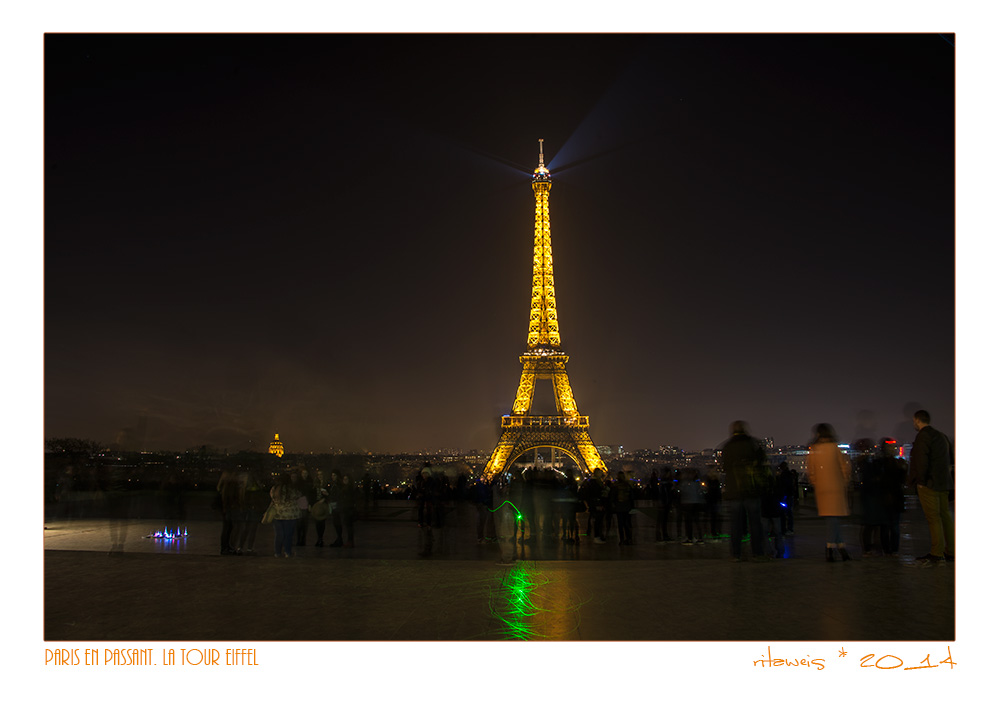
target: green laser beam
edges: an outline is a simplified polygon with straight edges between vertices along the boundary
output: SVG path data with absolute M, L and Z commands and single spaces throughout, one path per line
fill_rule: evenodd
M 517 520 L 521 520 L 522 518 L 521 512 L 517 508 L 515 505 L 508 500 L 506 500 L 494 509 L 487 509 L 492 513 L 494 513 L 505 505 L 510 505 L 513 510 L 515 511 Z

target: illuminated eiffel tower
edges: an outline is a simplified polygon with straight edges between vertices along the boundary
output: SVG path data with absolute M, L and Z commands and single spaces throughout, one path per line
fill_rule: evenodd
M 535 197 L 534 253 L 531 305 L 526 352 L 520 358 L 523 368 L 511 415 L 503 416 L 501 436 L 485 469 L 484 476 L 488 478 L 504 473 L 518 457 L 535 448 L 554 448 L 566 452 L 584 472 L 590 473 L 597 469 L 606 473 L 607 469 L 589 434 L 589 417 L 579 414 L 566 371 L 568 356 L 561 350 L 555 296 L 549 214 L 550 175 L 544 164 L 542 140 L 539 140 L 539 165 L 533 173 L 532 186 Z M 529 415 L 537 380 L 552 381 L 558 415 Z

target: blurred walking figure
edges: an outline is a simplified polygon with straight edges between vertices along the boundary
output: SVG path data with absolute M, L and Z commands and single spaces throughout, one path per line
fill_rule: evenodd
M 821 423 L 814 426 L 814 436 L 807 459 L 807 475 L 814 489 L 817 509 L 817 513 L 826 520 L 827 528 L 826 560 L 830 562 L 834 561 L 834 550 L 838 551 L 843 561 L 851 560 L 842 536 L 840 519 L 849 514 L 847 490 L 851 475 L 850 463 L 838 446 L 836 434 L 832 426 L 826 423 Z
M 722 457 L 726 480 L 723 495 L 730 507 L 731 527 L 731 554 L 734 561 L 741 560 L 742 539 L 749 529 L 752 556 L 757 560 L 766 559 L 763 549 L 763 532 L 761 520 L 760 491 L 754 474 L 762 465 L 766 465 L 766 458 L 761 445 L 747 433 L 747 424 L 742 421 L 734 421 L 730 426 L 731 437 L 723 447 Z
M 882 438 L 880 446 L 880 455 L 874 460 L 874 465 L 880 476 L 882 491 L 882 500 L 886 513 L 886 532 L 882 537 L 883 551 L 890 556 L 898 556 L 900 543 L 900 518 L 904 508 L 904 485 L 907 476 L 905 462 L 897 456 L 897 444 L 894 439 Z
M 654 471 L 650 478 L 649 483 L 652 496 L 657 499 L 657 515 L 654 540 L 658 544 L 662 544 L 672 540 L 669 534 L 668 521 L 670 508 L 672 504 L 669 480 L 666 474 L 661 480 Z
M 609 474 L 604 477 L 603 487 L 601 495 L 601 508 L 604 514 L 603 531 L 606 539 L 610 537 L 612 529 L 612 525 L 615 511 L 616 495 L 615 483 Z
M 604 517 L 601 498 L 603 488 L 603 472 L 596 468 L 589 478 L 585 481 L 582 496 L 586 502 L 588 515 L 586 533 L 592 537 L 595 543 L 600 544 L 605 543 L 603 525 Z
M 232 518 L 233 528 L 228 542 L 228 546 L 234 555 L 242 555 L 243 544 L 246 540 L 250 524 L 248 517 L 248 496 L 247 491 L 250 480 L 249 472 L 243 471 L 238 474 L 236 478 L 239 497 L 237 507 Z M 259 521 L 260 514 L 256 517 Z
M 310 507 L 310 515 L 315 525 L 316 535 L 317 539 L 313 546 L 318 547 L 323 547 L 326 525 L 326 521 L 329 515 L 328 489 L 322 487 L 318 489 L 318 497 Z
M 684 519 L 686 537 L 682 544 L 690 546 L 695 542 L 699 544 L 704 544 L 702 529 L 702 515 L 705 505 L 705 495 L 701 480 L 699 470 L 692 468 L 686 468 L 681 471 L 681 507 Z
M 472 498 L 477 514 L 476 530 L 477 538 L 477 543 L 482 544 L 488 541 L 493 542 L 496 536 L 494 521 L 491 511 L 493 504 L 493 490 L 480 478 L 476 478 L 472 485 Z
M 854 460 L 854 473 L 859 482 L 858 489 L 860 493 L 861 511 L 861 524 L 862 558 L 868 558 L 877 554 L 874 548 L 875 533 L 879 534 L 881 553 L 886 554 L 886 545 L 884 536 L 887 532 L 888 516 L 881 498 L 882 492 L 880 474 L 876 471 L 874 455 L 875 445 L 870 439 L 864 438 L 852 444 L 852 449 L 857 455 Z
M 794 535 L 794 509 L 798 501 L 798 475 L 796 471 L 789 469 L 786 461 L 782 461 L 778 466 L 777 475 L 777 483 L 782 506 L 779 525 L 782 535 Z
M 931 542 L 931 552 L 916 559 L 918 566 L 933 566 L 945 560 L 953 560 L 955 552 L 955 525 L 949 502 L 949 493 L 955 488 L 954 477 L 954 453 L 952 445 L 947 436 L 930 426 L 930 414 L 924 410 L 918 410 L 913 416 L 913 425 L 918 432 L 911 449 L 908 485 L 916 484 L 918 498 L 929 526 Z
M 631 485 L 625 477 L 624 472 L 619 471 L 612 492 L 613 503 L 617 521 L 619 540 L 619 545 L 632 545 L 632 529 L 630 512 L 634 504 L 631 492 Z
M 422 556 L 430 556 L 433 550 L 433 539 L 434 509 L 432 489 L 435 489 L 434 477 L 429 464 L 425 464 L 415 480 L 415 489 L 417 494 L 418 524 L 419 531 L 418 554 Z M 338 543 L 340 540 L 338 528 Z
M 533 469 L 530 468 L 520 474 L 515 475 L 510 485 L 510 499 L 520 515 L 519 519 L 515 522 L 515 527 L 520 526 L 520 535 L 517 540 L 522 544 L 530 542 L 534 539 L 536 527 L 533 510 L 534 501 L 533 490 Z M 531 534 L 526 536 L 526 532 Z
M 500 553 L 500 559 L 498 564 L 509 565 L 513 563 L 516 556 L 517 512 L 509 498 L 509 486 L 504 477 L 498 476 L 493 478 L 491 485 L 492 501 L 495 504 L 492 508 L 493 527 L 496 534 Z
M 353 478 L 345 474 L 340 477 L 340 492 L 338 496 L 337 507 L 340 515 L 339 522 L 335 522 L 335 526 L 343 525 L 347 538 L 346 542 L 342 542 L 342 532 L 338 526 L 337 531 L 337 543 L 341 543 L 348 548 L 354 548 L 354 527 L 356 512 L 358 492 Z
M 343 496 L 343 489 L 341 478 L 336 472 L 332 472 L 328 492 L 326 497 L 329 515 L 337 537 L 328 547 L 343 547 L 343 525 L 341 501 Z M 423 496 L 420 494 L 418 504 L 418 519 L 420 516 Z M 415 482 L 415 486 L 422 490 L 423 486 L 422 482 Z
M 722 486 L 715 468 L 708 475 L 706 485 L 706 509 L 708 517 L 708 522 L 709 534 L 713 539 L 717 539 L 721 537 L 721 516 Z
M 185 486 L 179 474 L 174 470 L 169 470 L 164 482 L 160 487 L 165 499 L 166 523 L 167 529 L 173 532 L 180 532 L 184 526 L 186 518 L 186 511 L 185 507 L 186 493 Z
M 245 521 L 245 527 L 239 531 L 236 547 L 237 553 L 255 555 L 255 542 L 257 529 L 263 515 L 270 503 L 269 491 L 261 475 L 253 472 L 249 477 L 245 488 L 243 517 Z
M 111 543 L 109 556 L 123 556 L 127 538 L 129 523 L 131 495 L 129 491 L 127 480 L 123 470 L 110 468 L 105 465 L 96 470 L 92 468 L 90 472 L 91 479 L 95 482 L 94 486 L 97 492 L 97 496 L 106 499 L 107 514 L 109 519 L 109 528 Z
M 296 532 L 296 542 L 298 546 L 305 546 L 310 517 L 309 508 L 317 492 L 313 479 L 304 467 L 299 474 L 295 477 L 294 484 L 299 491 L 300 495 L 298 502 L 299 510 Z
M 874 555 L 874 536 L 878 533 L 882 554 L 892 556 L 898 554 L 900 535 L 899 528 L 900 518 L 903 508 L 903 486 L 906 476 L 906 469 L 896 457 L 895 440 L 883 438 L 873 454 L 861 459 L 858 465 L 861 477 L 862 523 L 862 538 L 863 556 Z
M 765 489 L 761 499 L 761 512 L 765 539 L 770 543 L 773 537 L 773 548 L 772 553 L 777 559 L 785 558 L 785 551 L 783 539 L 783 532 L 780 521 L 784 511 L 780 478 L 776 477 Z
M 579 496 L 579 490 L 574 479 L 571 475 L 561 480 L 557 499 L 560 506 L 561 518 L 561 536 L 564 542 L 576 544 L 580 543 L 579 536 L 579 530 L 577 517 L 578 507 L 581 503 Z
M 230 543 L 236 521 L 243 507 L 244 489 L 238 477 L 232 471 L 223 471 L 217 484 L 217 490 L 220 495 L 223 525 L 220 541 L 220 555 L 232 555 L 236 552 Z
M 299 516 L 299 500 L 302 495 L 293 484 L 293 477 L 289 472 L 281 475 L 279 482 L 270 490 L 270 497 L 275 509 L 273 524 L 275 533 L 274 548 L 276 557 L 291 557 Z

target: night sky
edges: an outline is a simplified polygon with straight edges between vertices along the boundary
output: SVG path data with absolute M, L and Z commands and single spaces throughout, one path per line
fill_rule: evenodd
M 528 327 L 534 204 L 530 183 L 541 137 L 552 176 L 551 211 L 557 306 L 571 384 L 596 444 L 704 449 L 724 442 L 730 420 L 747 419 L 753 434 L 782 444 L 807 443 L 815 422 L 831 422 L 844 442 L 860 437 L 912 439 L 911 414 L 920 407 L 950 436 L 955 428 L 955 35 L 924 34 L 446 35 L 47 35 L 44 42 L 44 373 L 45 437 L 77 437 L 149 450 L 198 447 L 263 450 L 276 431 L 289 451 L 492 449 L 515 394 Z

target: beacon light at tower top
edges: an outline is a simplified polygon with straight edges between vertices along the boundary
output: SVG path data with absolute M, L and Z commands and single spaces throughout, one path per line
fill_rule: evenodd
M 543 139 L 539 139 L 539 166 L 533 171 L 533 182 L 550 181 L 549 170 L 544 166 Z

